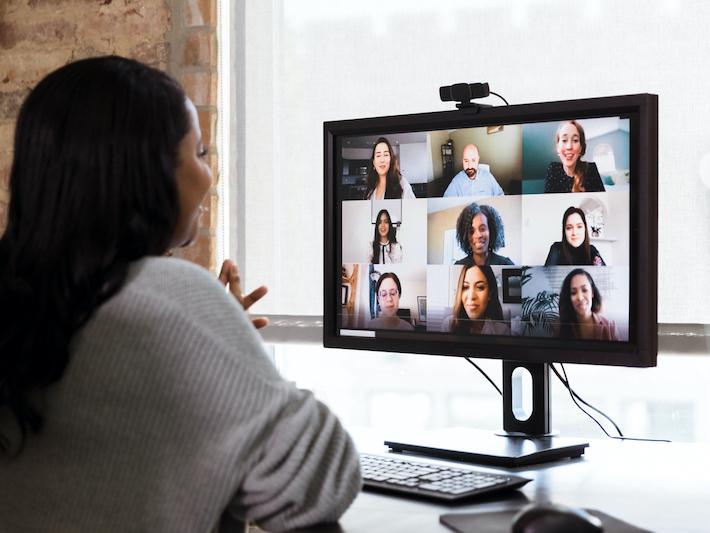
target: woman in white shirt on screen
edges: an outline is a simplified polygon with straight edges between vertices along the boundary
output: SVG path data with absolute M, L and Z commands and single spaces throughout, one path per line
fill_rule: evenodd
M 383 209 L 378 212 L 375 227 L 373 241 L 371 240 L 368 258 L 368 263 L 375 264 L 402 263 L 402 247 L 396 238 L 396 229 L 393 225 L 388 211 Z
M 368 327 L 375 329 L 414 330 L 412 324 L 398 317 L 399 305 L 402 290 L 400 280 L 396 274 L 389 272 L 381 275 L 376 284 L 376 296 L 380 311 L 379 316 L 369 321 Z
M 486 265 L 475 265 L 463 268 L 458 281 L 452 316 L 445 320 L 442 326 L 442 331 L 470 335 L 511 335 L 509 326 L 503 322 L 503 312 L 499 299 L 496 278 L 490 266 Z
M 370 167 L 368 171 L 367 186 L 365 194 L 365 199 L 379 200 L 384 199 L 416 199 L 412 187 L 401 174 L 397 158 L 388 139 L 380 136 L 376 141 L 372 151 Z

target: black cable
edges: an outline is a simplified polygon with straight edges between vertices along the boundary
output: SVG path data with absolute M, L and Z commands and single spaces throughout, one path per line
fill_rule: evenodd
M 614 421 L 601 411 L 585 401 L 572 389 L 563 364 L 561 362 L 560 364 L 565 377 L 564 380 L 552 363 L 550 366 L 568 391 L 573 401 L 578 408 L 595 422 L 601 429 L 607 437 L 618 440 L 644 441 L 651 442 L 672 442 L 668 439 L 637 438 L 633 437 L 625 437 Z M 586 405 L 598 412 L 609 420 L 616 428 L 620 435 L 616 436 L 610 435 L 598 420 L 582 407 L 578 402 L 576 398 L 578 398 Z
M 494 95 L 498 97 L 504 101 L 506 105 L 510 105 L 509 104 L 506 99 L 499 94 L 492 91 L 489 91 L 489 95 L 490 94 Z
M 556 368 L 551 364 L 550 366 L 557 376 L 562 382 L 574 397 L 578 399 L 582 403 L 588 407 L 592 409 L 604 417 L 612 424 L 620 436 L 624 436 L 621 430 L 611 417 L 599 409 L 585 401 L 580 395 L 573 390 L 569 384 L 569 382 L 565 367 L 561 362 L 560 365 L 564 374 L 564 380 L 560 375 Z
M 502 397 L 503 394 L 501 390 L 495 383 L 487 374 L 487 373 L 468 357 L 463 358 L 467 361 L 477 369 L 493 386 Z

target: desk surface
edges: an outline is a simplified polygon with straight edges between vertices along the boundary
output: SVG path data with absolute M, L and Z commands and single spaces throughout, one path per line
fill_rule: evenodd
M 594 508 L 637 526 L 656 532 L 708 532 L 710 522 L 710 446 L 684 443 L 657 443 L 592 439 L 583 458 L 508 470 L 534 480 L 505 499 L 497 498 L 454 506 L 438 504 L 367 492 L 361 493 L 336 528 L 323 529 L 322 531 L 367 532 L 446 532 L 450 530 L 439 523 L 439 515 L 443 513 L 492 511 L 517 508 L 531 501 L 550 501 L 577 507 Z M 373 447 L 371 435 L 364 444 L 357 438 L 360 450 L 380 452 L 385 451 L 381 446 Z

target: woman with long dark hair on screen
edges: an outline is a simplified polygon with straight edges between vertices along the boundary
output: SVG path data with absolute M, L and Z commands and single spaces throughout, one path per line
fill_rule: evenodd
M 582 161 L 581 157 L 586 154 L 586 139 L 583 127 L 576 120 L 571 120 L 560 123 L 555 135 L 555 148 L 560 161 L 550 163 L 546 173 L 544 193 L 584 192 L 595 192 L 606 191 L 595 163 Z
M 486 265 L 482 266 L 473 265 L 462 269 L 458 281 L 452 316 L 443 323 L 442 330 L 458 334 L 489 335 L 510 335 L 510 327 L 503 322 L 503 311 L 498 295 L 498 289 L 495 275 L 491 267 Z
M 255 326 L 264 326 L 263 320 L 251 321 L 244 310 L 265 293 L 264 287 L 243 297 L 236 265 L 227 260 L 217 280 L 201 267 L 166 255 L 170 248 L 189 244 L 196 236 L 200 207 L 213 183 L 195 107 L 177 83 L 164 73 L 137 62 L 115 56 L 80 60 L 48 74 L 30 93 L 18 113 L 11 173 L 8 221 L 0 245 L 0 531 L 210 531 L 222 521 L 256 520 L 269 530 L 280 531 L 337 519 L 359 490 L 358 458 L 350 439 L 327 408 L 280 377 L 265 352 Z
M 488 205 L 480 205 L 474 202 L 464 208 L 457 219 L 456 232 L 457 241 L 462 250 L 468 254 L 465 258 L 459 260 L 454 264 L 462 264 L 467 266 L 478 265 L 513 265 L 512 261 L 508 258 L 495 253 L 499 249 L 505 246 L 504 225 L 499 213 L 496 209 Z
M 615 322 L 601 315 L 602 297 L 591 275 L 583 269 L 573 269 L 565 278 L 562 285 L 559 298 L 559 337 L 569 339 L 602 340 L 618 340 Z
M 567 208 L 562 218 L 562 241 L 552 243 L 544 266 L 567 265 L 584 265 L 605 266 L 605 263 L 596 247 L 590 244 L 588 228 L 584 211 L 574 206 Z
M 388 210 L 382 209 L 378 213 L 374 230 L 374 234 L 368 261 L 368 263 L 377 264 L 402 263 L 402 245 L 397 241 L 396 234 L 396 229 L 392 223 Z
M 412 199 L 416 198 L 410 185 L 401 174 L 397 157 L 388 139 L 384 137 L 379 137 L 373 146 L 367 180 L 367 186 L 364 198 L 373 200 L 388 199 Z

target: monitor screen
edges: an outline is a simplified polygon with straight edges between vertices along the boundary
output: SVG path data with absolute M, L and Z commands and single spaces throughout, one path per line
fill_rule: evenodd
M 656 364 L 656 327 L 657 99 L 652 94 L 570 101 L 342 121 L 325 123 L 325 345 L 391 351 L 480 356 L 536 362 L 572 362 L 645 366 Z

